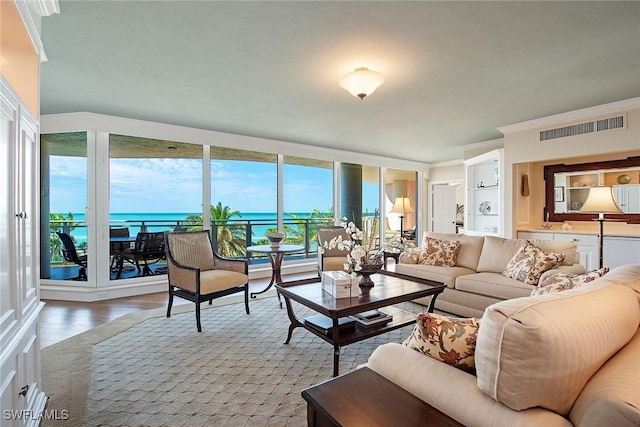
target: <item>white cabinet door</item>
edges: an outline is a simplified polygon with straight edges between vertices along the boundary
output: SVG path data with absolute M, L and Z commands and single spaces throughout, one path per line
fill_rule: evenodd
M 12 200 L 12 188 L 14 179 L 12 158 L 13 146 L 17 132 L 17 105 L 11 102 L 12 100 L 0 94 L 0 351 L 4 350 L 18 331 L 19 327 L 19 316 L 20 310 L 16 293 L 14 261 L 15 252 L 12 248 L 11 232 L 14 224 L 14 212 Z
M 636 184 L 630 184 L 628 185 L 614 185 L 613 188 L 616 199 L 622 210 L 626 213 L 640 213 L 640 185 Z
M 16 251 L 16 282 L 20 291 L 20 304 L 23 316 L 27 317 L 29 312 L 35 310 L 39 300 L 37 280 L 38 263 L 37 248 L 38 213 L 34 207 L 39 205 L 34 198 L 38 197 L 37 174 L 39 167 L 37 161 L 37 142 L 38 130 L 37 125 L 30 117 L 23 113 L 20 117 L 19 135 L 14 157 L 15 161 L 14 187 L 15 213 L 14 231 Z
M 603 253 L 604 265 L 613 268 L 622 265 L 640 263 L 640 238 L 604 236 L 604 249 Z
M 38 426 L 47 398 L 40 388 L 40 358 L 39 317 L 43 304 L 39 299 L 38 276 L 38 192 L 38 126 L 4 79 L 0 76 L 0 290 L 0 392 L 1 406 L 0 426 Z

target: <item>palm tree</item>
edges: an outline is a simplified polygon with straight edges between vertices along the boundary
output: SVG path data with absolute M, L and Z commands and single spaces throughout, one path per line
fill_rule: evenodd
M 50 220 L 50 234 L 49 238 L 50 244 L 49 254 L 51 262 L 61 262 L 62 258 L 61 251 L 62 247 L 62 243 L 55 231 L 63 231 L 63 226 L 61 225 L 65 222 L 72 224 L 74 220 L 73 213 L 69 212 L 66 216 L 64 213 L 57 213 L 49 212 Z M 72 225 L 68 225 L 69 230 L 76 228 Z M 75 238 L 71 236 L 72 239 L 75 243 Z
M 245 256 L 246 252 L 245 248 L 246 236 L 246 228 L 243 224 L 235 225 L 228 225 L 228 221 L 235 216 L 241 218 L 242 216 L 240 212 L 236 210 L 232 211 L 230 207 L 219 202 L 215 205 L 210 205 L 210 219 L 214 230 L 217 230 L 216 239 L 217 245 L 216 250 L 220 255 L 234 257 Z M 198 230 L 202 229 L 202 215 L 191 214 L 186 217 L 184 223 L 188 231 Z
M 293 213 L 287 214 L 293 219 L 294 223 L 293 225 L 285 225 L 284 230 L 286 234 L 285 242 L 297 244 L 305 244 L 305 237 L 307 237 L 311 243 L 316 241 L 318 227 L 322 225 L 321 221 L 307 221 L 313 219 L 320 220 L 333 219 L 333 208 L 329 208 L 328 212 L 324 212 L 317 209 L 314 209 L 310 214 L 303 218 Z M 308 236 L 305 236 L 306 232 L 305 226 L 308 222 Z M 271 227 L 266 231 L 277 231 L 275 227 Z

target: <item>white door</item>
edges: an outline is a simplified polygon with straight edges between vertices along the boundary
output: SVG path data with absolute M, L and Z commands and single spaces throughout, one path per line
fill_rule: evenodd
M 432 230 L 435 232 L 452 233 L 456 232 L 456 188 L 447 184 L 433 184 L 432 201 Z

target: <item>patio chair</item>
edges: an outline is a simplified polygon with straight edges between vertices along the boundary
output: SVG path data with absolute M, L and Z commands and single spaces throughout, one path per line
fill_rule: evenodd
M 87 279 L 86 269 L 87 265 L 87 254 L 79 255 L 77 251 L 73 240 L 69 234 L 62 232 L 56 232 L 60 239 L 64 247 L 61 250 L 64 260 L 68 262 L 73 263 L 80 266 L 78 276 L 71 279 L 79 281 L 82 280 L 86 281 Z
M 123 252 L 131 244 L 129 243 L 124 244 L 120 242 L 110 242 L 110 250 L 111 262 L 110 267 L 112 271 L 117 269 L 116 265 Z M 110 228 L 110 237 L 129 237 L 130 235 L 129 228 L 126 227 L 122 228 Z
M 136 265 L 139 272 L 142 269 L 143 276 L 149 276 L 154 274 L 149 266 L 165 259 L 165 245 L 164 232 L 141 232 L 137 234 L 135 244 L 133 248 L 125 249 L 121 252 L 121 263 L 126 261 Z
M 210 305 L 213 299 L 239 292 L 244 292 L 245 312 L 249 313 L 248 261 L 224 258 L 214 252 L 211 243 L 209 230 L 192 232 L 169 232 L 165 234 L 166 250 L 166 256 L 168 268 L 169 297 L 167 317 L 170 317 L 174 295 L 195 303 L 196 322 L 197 330 L 201 333 L 200 306 L 201 302 L 208 300 Z
M 320 276 L 323 271 L 340 271 L 344 270 L 344 265 L 347 261 L 347 251 L 336 248 L 329 249 L 323 248 L 324 244 L 330 242 L 334 237 L 341 236 L 345 240 L 349 240 L 350 236 L 342 226 L 329 226 L 327 227 L 319 227 L 317 231 L 318 243 L 318 271 Z

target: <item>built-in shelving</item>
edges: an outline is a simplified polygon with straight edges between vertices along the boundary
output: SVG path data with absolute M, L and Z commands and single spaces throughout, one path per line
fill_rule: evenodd
M 479 235 L 502 235 L 504 230 L 502 209 L 504 201 L 503 197 L 502 182 L 503 173 L 502 169 L 503 157 L 503 149 L 497 149 L 465 161 L 466 187 L 465 216 L 465 233 Z

